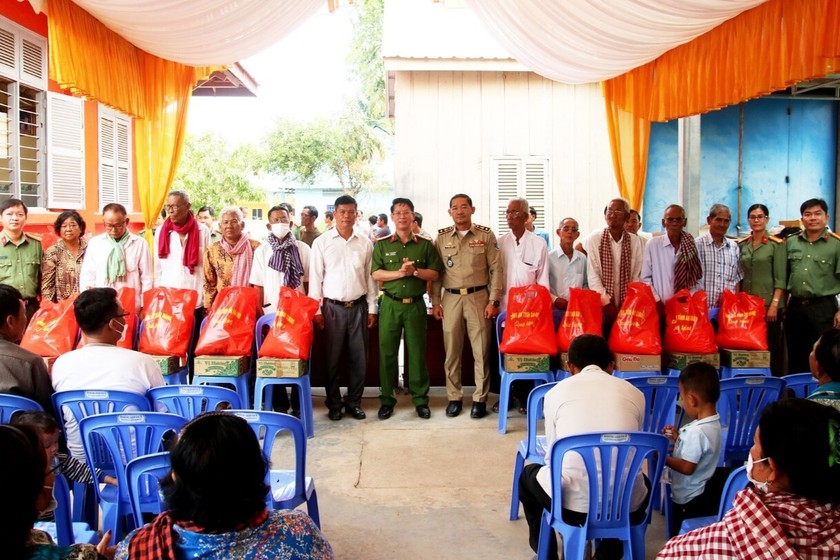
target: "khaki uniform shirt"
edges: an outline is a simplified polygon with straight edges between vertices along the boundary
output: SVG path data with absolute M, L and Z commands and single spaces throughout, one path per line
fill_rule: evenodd
M 35 298 L 40 294 L 41 274 L 41 265 L 43 254 L 41 243 L 38 239 L 28 234 L 24 234 L 22 242 L 17 246 L 4 234 L 0 234 L 0 283 L 9 285 L 18 289 L 24 298 Z
M 400 269 L 405 259 L 414 262 L 417 269 L 432 269 L 442 273 L 443 265 L 438 254 L 430 241 L 412 234 L 408 242 L 404 245 L 397 235 L 393 235 L 379 239 L 374 246 L 371 272 L 382 269 L 388 271 L 396 271 Z M 409 276 L 403 278 L 382 282 L 382 289 L 396 297 L 402 298 L 417 297 L 426 292 L 426 281 L 414 276 Z
M 808 298 L 835 295 L 840 293 L 840 240 L 827 230 L 815 242 L 809 242 L 804 231 L 787 239 L 788 290 L 793 297 Z
M 464 236 L 459 235 L 454 226 L 440 229 L 435 243 L 435 247 L 444 266 L 443 273 L 439 279 L 432 283 L 431 300 L 433 305 L 441 304 L 441 288 L 460 289 L 488 286 L 490 300 L 500 300 L 503 280 L 501 258 L 495 235 L 490 228 L 474 223 Z

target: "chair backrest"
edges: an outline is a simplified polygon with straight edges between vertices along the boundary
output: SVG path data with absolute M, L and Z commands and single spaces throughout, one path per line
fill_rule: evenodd
M 144 395 L 124 391 L 106 390 L 74 390 L 54 393 L 52 399 L 55 410 L 60 422 L 64 423 L 63 409 L 69 410 L 77 421 L 92 415 L 108 413 L 121 412 L 129 408 L 139 411 L 150 411 L 150 403 Z
M 168 433 L 177 434 L 186 422 L 185 418 L 174 414 L 149 412 L 120 413 L 100 414 L 82 419 L 79 425 L 88 466 L 93 473 L 96 468 L 111 467 L 118 482 L 118 487 L 121 501 L 128 502 L 129 498 L 125 467 L 129 462 L 137 457 L 163 451 Z M 99 462 L 103 459 L 92 451 L 103 447 L 111 464 Z M 98 495 L 100 485 L 94 485 Z
M 797 398 L 806 398 L 819 386 L 817 381 L 810 372 L 785 375 L 782 379 L 786 382 L 785 388 L 792 390 Z
M 203 413 L 216 410 L 219 405 L 229 405 L 225 408 L 238 409 L 242 407 L 238 394 L 232 390 L 224 387 L 204 385 L 171 385 L 152 388 L 146 393 L 153 410 L 159 410 L 158 404 L 164 405 L 167 412 L 177 414 L 189 420 Z
M 677 398 L 679 394 L 679 382 L 678 378 L 660 375 L 647 375 L 629 378 L 626 380 L 644 394 L 646 407 L 643 431 L 657 434 L 662 433 L 663 428 L 669 424 L 674 425 L 675 419 Z
M 171 465 L 169 452 L 165 451 L 137 457 L 126 464 L 126 478 L 128 482 L 128 491 L 132 512 L 138 525 L 142 525 L 143 513 L 143 505 L 147 506 L 145 511 L 159 515 L 164 508 L 159 490 L 159 480 L 169 474 Z M 147 504 L 156 504 L 156 508 L 149 508 Z
M 737 493 L 747 487 L 749 483 L 745 466 L 741 466 L 730 473 L 724 485 L 717 520 L 721 521 L 726 513 L 732 508 L 735 497 Z
M 760 415 L 766 405 L 779 399 L 786 383 L 780 378 L 759 376 L 753 377 L 740 376 L 720 381 L 720 397 L 718 405 L 722 423 L 726 421 L 727 431 L 724 452 L 724 464 L 738 464 L 745 459 L 748 451 L 752 446 Z
M 43 411 L 43 407 L 37 402 L 28 398 L 11 394 L 0 394 L 0 424 L 9 424 L 16 413 L 22 411 Z
M 255 328 L 255 343 L 258 351 L 261 346 L 265 335 L 264 332 L 265 328 L 273 325 L 277 313 L 269 313 L 262 316 L 257 320 Z
M 530 391 L 527 403 L 527 424 L 526 447 L 529 455 L 537 454 L 538 422 L 544 415 L 544 400 L 546 395 L 558 382 L 540 384 Z
M 307 440 L 303 425 L 299 419 L 287 414 L 267 411 L 246 410 L 231 410 L 226 412 L 236 415 L 246 420 L 260 441 L 264 455 L 270 459 L 277 435 L 287 431 L 292 437 L 295 454 L 294 460 L 295 478 L 295 494 L 300 495 L 305 495 L 305 481 L 306 447 Z
M 546 465 L 550 465 L 552 496 L 552 518 L 562 519 L 562 466 L 568 452 L 574 451 L 582 458 L 588 477 L 589 507 L 586 525 L 589 530 L 614 531 L 610 536 L 618 537 L 625 531 L 623 539 L 629 540 L 631 498 L 635 479 L 646 462 L 653 467 L 647 474 L 651 483 L 651 488 L 655 488 L 659 483 L 670 441 L 664 435 L 641 432 L 597 432 L 566 437 L 558 440 L 552 445 Z M 649 498 L 645 520 L 649 515 L 653 500 Z M 658 454 L 656 460 L 648 462 L 654 453 Z

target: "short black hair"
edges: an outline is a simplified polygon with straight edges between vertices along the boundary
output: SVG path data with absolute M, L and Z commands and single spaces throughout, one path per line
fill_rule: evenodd
M 378 219 L 383 221 L 387 226 L 388 223 L 388 216 L 384 213 L 379 213 L 377 217 Z M 393 205 L 391 211 L 393 212 Z
M 279 204 L 279 206 L 286 210 L 289 214 L 290 216 L 295 213 L 294 212 L 294 207 L 290 206 L 292 205 L 286 202 L 283 202 Z
M 115 289 L 107 287 L 89 289 L 80 293 L 74 302 L 74 311 L 79 328 L 86 334 L 97 333 L 114 318 L 119 314 L 117 294 Z
M 81 235 L 84 235 L 86 230 L 86 223 L 80 214 L 74 210 L 69 210 L 61 213 L 56 219 L 53 225 L 55 234 L 60 236 L 61 228 L 66 220 L 71 218 L 75 220 L 79 226 L 81 231 Z
M 468 204 L 472 207 L 473 206 L 473 202 L 470 196 L 467 195 L 462 193 L 458 193 L 458 194 L 453 195 L 450 200 L 449 205 L 451 207 L 454 200 L 458 198 L 463 198 L 467 199 Z
M 252 429 L 244 419 L 232 414 L 221 412 L 211 412 L 200 415 L 185 425 L 171 453 L 171 469 L 175 476 L 161 479 L 161 487 L 172 516 L 176 521 L 190 521 L 213 533 L 229 532 L 265 509 L 265 498 L 269 489 L 265 482 L 269 464 Z
M 641 223 L 641 221 L 642 219 L 640 214 L 637 210 L 633 209 L 630 210 L 630 215 L 634 215 L 635 214 L 638 218 Z
M 342 196 L 337 197 L 334 203 L 334 208 L 338 209 L 338 206 L 343 205 L 352 205 L 357 208 L 357 202 L 355 198 L 346 194 L 340 195 Z
M 215 211 L 213 207 L 209 206 L 203 206 L 198 210 L 197 214 L 201 213 L 202 212 L 207 212 L 211 217 L 215 217 Z
M 538 216 L 538 214 L 536 208 L 532 206 L 529 206 L 529 214 L 536 219 Z
M 592 334 L 583 334 L 574 338 L 571 343 L 568 354 L 568 361 L 578 369 L 582 369 L 587 366 L 591 365 L 595 365 L 604 370 L 615 361 L 615 356 L 609 348 L 607 341 L 601 336 Z
M 22 200 L 15 198 L 9 198 L 4 201 L 0 202 L 0 215 L 7 209 L 15 207 L 22 207 L 24 211 L 25 216 L 28 216 L 28 209 L 26 205 Z
M 57 421 L 52 415 L 43 411 L 27 410 L 17 412 L 13 417 L 10 424 L 14 426 L 28 426 L 43 434 L 53 434 L 58 432 L 59 428 Z
M 311 205 L 307 205 L 302 208 L 308 212 L 310 217 L 315 218 L 319 217 L 319 213 L 316 207 Z
M 683 385 L 684 390 L 693 392 L 705 403 L 715 403 L 719 400 L 720 392 L 720 383 L 717 370 L 709 364 L 704 362 L 699 362 L 687 365 L 679 375 L 679 383 Z
M 818 340 L 814 352 L 815 358 L 819 366 L 829 377 L 833 381 L 840 381 L 840 329 L 833 328 L 824 332 Z
M 334 218 L 334 213 L 331 211 L 326 211 L 324 214 L 325 221 L 326 219 L 333 220 Z
M 9 316 L 15 316 L 20 312 L 21 306 L 22 294 L 15 287 L 5 284 L 0 284 L 0 325 L 5 325 L 6 321 Z
M 127 215 L 127 211 L 125 207 L 121 204 L 117 203 L 109 203 L 104 206 L 102 210 L 103 216 L 107 212 L 112 212 L 119 213 L 123 215 Z
M 390 212 L 393 213 L 396 205 L 401 204 L 407 205 L 413 213 L 415 208 L 413 202 L 407 198 L 399 197 L 392 200 L 392 203 L 390 208 Z M 379 215 L 384 217 L 384 214 Z
M 815 206 L 819 206 L 824 212 L 828 213 L 828 206 L 825 200 L 821 198 L 811 198 L 802 203 L 800 207 L 800 215 L 804 215 L 804 211 Z
M 420 228 L 421 226 L 422 228 L 423 219 L 423 215 L 419 212 L 415 212 L 415 215 L 414 220 Z
M 376 215 L 372 215 L 370 216 L 369 216 L 368 220 L 371 225 L 375 225 L 376 224 L 378 220 L 378 216 Z
M 840 411 L 832 407 L 804 399 L 785 399 L 771 403 L 762 411 L 758 426 L 759 439 L 764 457 L 772 458 L 778 468 L 788 479 L 791 493 L 823 503 L 840 504 L 840 464 L 836 460 L 836 441 L 840 434 Z M 833 450 L 830 441 L 835 441 Z
M 270 220 L 271 215 L 275 212 L 277 212 L 281 211 L 286 212 L 290 217 L 290 214 L 288 208 L 282 204 L 278 205 L 276 205 L 271 207 L 268 212 L 266 217 Z

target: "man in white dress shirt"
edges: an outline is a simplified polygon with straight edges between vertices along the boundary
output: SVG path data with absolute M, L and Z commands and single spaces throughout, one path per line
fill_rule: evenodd
M 151 264 L 151 256 L 148 245 L 144 239 L 128 231 L 129 221 L 125 207 L 117 203 L 111 203 L 103 207 L 103 221 L 105 228 L 105 233 L 95 236 L 89 241 L 80 275 L 80 291 L 96 287 L 111 287 L 116 289 L 127 287 L 135 289 L 136 295 L 136 309 L 139 315 L 143 305 L 143 294 L 152 288 L 154 280 Z
M 587 256 L 573 248 L 574 243 L 579 236 L 579 224 L 574 218 L 569 217 L 562 219 L 556 232 L 560 240 L 560 246 L 550 252 L 548 257 L 549 265 L 549 276 L 550 290 L 554 307 L 558 309 L 566 309 L 571 288 L 588 288 L 587 271 Z
M 377 313 L 377 286 L 371 276 L 372 245 L 368 239 L 354 230 L 358 204 L 349 194 L 336 198 L 334 214 L 335 227 L 326 231 L 313 242 L 310 258 L 309 279 L 309 296 L 321 302 L 321 307 L 314 319 L 315 325 L 324 331 L 327 369 L 326 400 L 329 418 L 334 421 L 342 419 L 342 409 L 359 421 L 367 416 L 361 406 L 368 363 L 369 329 L 376 325 Z M 339 372 L 348 369 L 348 386 L 343 401 L 340 392 Z M 338 366 L 343 349 L 348 361 Z

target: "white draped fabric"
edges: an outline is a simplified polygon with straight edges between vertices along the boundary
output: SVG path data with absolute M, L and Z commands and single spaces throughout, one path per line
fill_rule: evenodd
M 161 58 L 193 66 L 229 65 L 256 54 L 275 44 L 324 5 L 326 0 L 72 0 L 75 4 L 84 9 L 110 29 L 138 47 Z
M 761 4 L 767 0 L 465 0 L 490 30 L 493 35 L 511 54 L 516 60 L 542 76 L 564 83 L 577 84 L 602 81 L 619 75 L 651 61 L 672 48 L 691 40 L 744 11 Z

